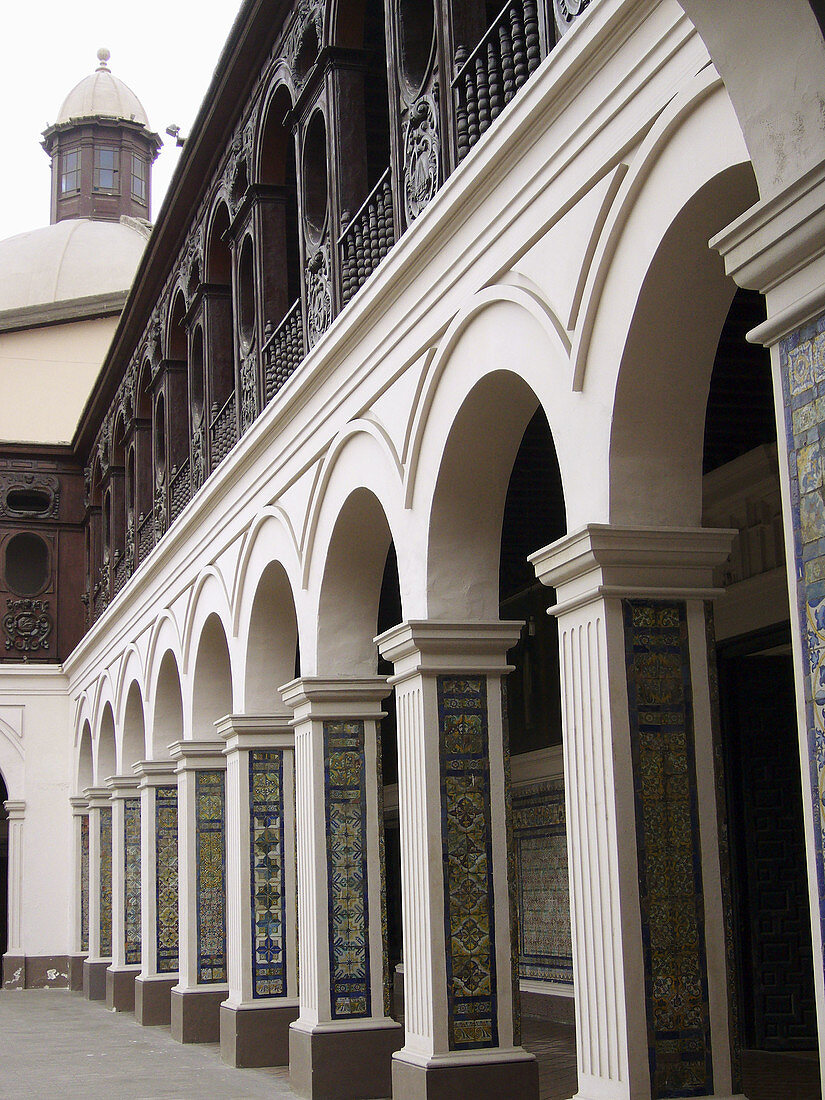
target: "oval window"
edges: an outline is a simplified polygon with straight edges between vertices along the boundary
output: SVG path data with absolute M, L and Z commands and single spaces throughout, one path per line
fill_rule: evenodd
M 46 542 L 38 536 L 30 533 L 23 533 L 13 536 L 6 545 L 5 558 L 5 578 L 7 587 L 16 594 L 23 597 L 34 597 L 44 589 L 49 579 L 49 551 Z
M 12 489 L 7 494 L 6 503 L 9 510 L 19 513 L 34 514 L 45 514 L 50 508 L 52 499 L 51 494 L 47 491 L 32 489 Z

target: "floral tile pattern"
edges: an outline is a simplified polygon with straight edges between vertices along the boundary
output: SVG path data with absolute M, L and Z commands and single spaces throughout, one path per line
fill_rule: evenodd
M 250 751 L 249 761 L 252 945 L 252 993 L 255 998 L 284 996 L 287 991 L 285 936 L 286 906 L 284 871 L 283 752 L 277 751 Z
M 788 467 L 795 550 L 796 578 L 799 616 L 805 660 L 804 684 L 810 766 L 808 775 L 812 796 L 820 920 L 825 936 L 825 318 L 824 314 L 782 340 L 779 346 L 788 451 Z
M 694 738 L 686 606 L 683 602 L 623 600 L 630 728 L 633 757 L 642 932 L 645 966 L 651 1093 L 652 1098 L 703 1096 L 714 1093 L 713 1080 L 701 860 L 699 845 Z
M 179 966 L 178 857 L 178 794 L 176 785 L 157 787 L 155 794 L 156 858 L 156 910 L 157 970 L 158 974 L 178 972 Z
M 226 960 L 225 873 L 224 836 L 224 773 L 220 771 L 197 771 L 195 775 L 197 895 L 197 952 L 198 982 L 202 984 L 225 982 L 227 977 Z
M 519 939 L 519 977 L 526 979 L 573 983 L 573 973 L 564 791 L 564 780 L 559 777 L 513 792 L 513 832 L 518 871 Z
M 124 917 L 125 961 L 126 965 L 138 965 L 141 961 L 141 814 L 139 797 L 124 800 Z
M 110 807 L 99 809 L 100 821 L 99 827 L 100 849 L 100 890 L 99 953 L 101 958 L 111 957 L 112 953 L 112 811 Z
M 371 1012 L 368 907 L 368 884 L 366 850 L 366 803 L 365 734 L 363 721 L 324 722 L 325 785 L 330 969 L 331 1011 L 333 1019 L 367 1017 Z
M 473 1049 L 498 1045 L 491 821 L 489 777 L 486 676 L 462 679 L 441 675 L 437 679 L 441 784 L 442 843 L 444 883 L 449 1045 L 452 1050 Z
M 89 862 L 90 858 L 89 839 L 89 815 L 84 813 L 81 817 L 80 876 L 80 903 L 81 911 L 80 915 L 81 935 L 80 950 L 86 954 L 89 950 L 89 907 L 90 891 Z

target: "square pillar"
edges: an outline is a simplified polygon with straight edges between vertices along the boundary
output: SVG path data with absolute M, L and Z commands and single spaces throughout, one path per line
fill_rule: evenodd
M 335 1100 L 389 1096 L 391 1055 L 404 1040 L 400 1026 L 389 1017 L 382 912 L 380 823 L 378 810 L 379 772 L 377 742 L 382 700 L 389 691 L 384 678 L 327 680 L 319 678 L 299 678 L 280 689 L 284 703 L 294 711 L 299 931 L 299 1018 L 290 1026 L 290 1080 L 299 1095 Z
M 84 792 L 89 808 L 89 954 L 83 965 L 83 992 L 89 1000 L 106 1000 L 106 971 L 111 963 L 112 943 L 112 811 L 109 788 L 105 787 L 87 788 Z
M 229 993 L 220 1010 L 221 1057 L 235 1067 L 286 1065 L 289 1060 L 289 1025 L 298 1017 L 297 926 L 295 844 L 294 743 L 291 715 L 269 716 L 230 715 L 216 724 L 217 733 L 225 740 L 226 782 L 227 961 Z
M 106 1004 L 109 1009 L 117 1011 L 134 1011 L 135 997 L 135 980 L 140 970 L 141 948 L 140 907 L 140 844 L 141 840 L 139 782 L 137 776 L 115 776 L 106 781 L 111 791 L 112 817 L 112 963 L 106 972 Z
M 72 859 L 75 870 L 74 882 L 75 886 L 71 895 L 71 946 L 68 958 L 68 982 L 70 991 L 83 992 L 83 964 L 88 955 L 89 921 L 89 832 L 88 803 L 85 798 L 74 797 L 69 799 L 72 811 Z
M 716 759 L 712 684 L 716 656 L 708 642 L 711 600 L 722 593 L 713 587 L 713 569 L 727 558 L 735 532 L 724 530 L 623 528 L 592 524 L 531 556 L 539 580 L 556 588 L 559 631 L 579 1092 L 579 1100 L 634 1100 L 638 1097 L 730 1097 L 738 1091 L 738 1041 L 735 1033 L 732 944 L 729 934 L 721 840 L 723 797 Z
M 10 800 L 3 803 L 8 822 L 8 892 L 7 905 L 8 923 L 6 952 L 3 957 L 2 988 L 25 988 L 25 950 L 23 942 L 22 907 L 23 831 L 26 805 L 24 801 Z
M 226 947 L 225 790 L 224 741 L 186 740 L 170 745 L 170 755 L 175 762 L 178 781 L 179 982 L 171 991 L 171 1029 L 173 1038 L 182 1043 L 220 1042 L 220 1005 L 228 993 Z
M 140 970 L 135 980 L 135 1017 L 144 1027 L 171 1023 L 171 990 L 178 982 L 178 813 L 177 780 L 172 761 L 146 760 L 133 765 L 133 770 L 137 779 L 140 798 L 140 931 L 141 954 Z
M 401 840 L 406 1045 L 393 1056 L 392 1093 L 395 1100 L 442 1098 L 539 1098 L 536 1058 L 520 1046 L 515 945 L 507 839 L 509 798 L 503 727 L 501 677 L 511 670 L 505 655 L 519 638 L 521 623 L 460 623 L 412 621 L 399 624 L 376 639 L 381 655 L 394 663 L 398 731 L 399 809 Z

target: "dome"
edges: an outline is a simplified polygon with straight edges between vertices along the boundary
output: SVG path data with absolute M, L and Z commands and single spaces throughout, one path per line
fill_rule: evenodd
M 129 291 L 148 236 L 149 228 L 135 219 L 123 219 L 119 222 L 94 221 L 89 219 L 70 219 L 0 241 L 0 312 L 46 305 L 100 295 Z
M 132 121 L 149 129 L 149 125 L 145 110 L 134 92 L 121 80 L 113 76 L 107 65 L 110 54 L 107 49 L 100 49 L 98 53 L 99 65 L 96 71 L 79 82 L 68 95 L 61 106 L 55 125 L 59 125 L 81 118 L 105 117 Z

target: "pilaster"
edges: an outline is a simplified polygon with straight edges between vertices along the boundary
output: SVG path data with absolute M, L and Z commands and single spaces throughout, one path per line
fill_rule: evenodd
M 821 162 L 776 194 L 754 206 L 709 242 L 724 258 L 727 273 L 741 286 L 759 290 L 766 298 L 768 319 L 748 334 L 748 339 L 770 348 L 777 415 L 777 434 L 794 661 L 813 954 L 813 969 L 819 1026 L 820 1074 L 825 1079 L 825 798 L 825 703 L 821 686 L 825 680 L 825 509 L 823 505 L 825 434 L 825 162 Z
M 88 954 L 89 916 L 89 834 L 88 803 L 85 798 L 74 797 L 69 799 L 72 812 L 72 855 L 75 887 L 72 891 L 70 900 L 71 948 L 68 958 L 68 979 L 69 989 L 74 992 L 81 992 L 83 988 L 83 964 Z
M 85 996 L 91 1000 L 104 1000 L 106 995 L 106 971 L 111 963 L 112 936 L 112 836 L 110 790 L 106 787 L 89 787 L 84 792 L 89 808 L 89 954 L 83 965 L 83 988 Z
M 171 1024 L 171 990 L 178 982 L 178 817 L 177 778 L 172 761 L 145 760 L 133 765 L 140 797 L 140 828 L 141 832 L 140 865 L 141 884 L 140 889 L 141 966 L 135 982 L 135 1013 L 137 1021 L 144 1026 Z
M 230 715 L 216 724 L 217 733 L 225 740 L 226 784 L 227 961 L 229 993 L 219 1012 L 222 1060 L 236 1067 L 283 1065 L 289 1062 L 289 1026 L 298 1016 L 297 930 L 295 843 L 294 736 L 290 715 Z
M 538 1097 L 538 1068 L 534 1057 L 520 1046 L 507 839 L 509 797 L 502 716 L 501 677 L 512 670 L 505 657 L 520 635 L 521 623 L 410 621 L 399 624 L 376 639 L 381 654 L 394 664 L 398 735 L 399 808 L 402 867 L 405 1016 L 405 1046 L 393 1058 L 393 1098 L 460 1097 Z
M 735 532 L 726 530 L 621 528 L 591 524 L 530 557 L 540 581 L 556 588 L 559 631 L 579 1092 L 580 1100 L 629 1100 L 636 1097 L 729 1097 L 737 1091 L 738 1051 L 733 1019 L 734 1004 L 720 857 L 716 775 L 707 635 L 710 601 L 720 593 L 712 585 L 713 568 L 726 559 Z
M 8 822 L 8 926 L 6 951 L 3 957 L 3 979 L 2 984 L 4 988 L 25 988 L 25 949 L 23 941 L 22 908 L 23 832 L 26 806 L 25 801 L 9 800 L 3 803 Z
M 106 1004 L 109 1009 L 117 1011 L 134 1011 L 135 980 L 140 970 L 141 943 L 140 935 L 140 803 L 138 787 L 139 781 L 136 776 L 114 776 L 107 780 L 107 786 L 111 791 L 112 823 L 112 963 L 106 973 Z
M 379 774 L 377 742 L 382 700 L 389 691 L 384 678 L 346 679 L 300 678 L 280 688 L 284 704 L 294 711 L 300 984 L 298 1019 L 292 1024 L 289 1045 L 290 1078 L 300 1095 L 346 1100 L 389 1096 L 391 1054 L 404 1041 L 400 1026 L 389 1017 L 382 910 L 378 800 Z
M 184 740 L 170 745 L 170 756 L 175 761 L 178 784 L 179 938 L 179 980 L 171 995 L 171 1028 L 173 1038 L 182 1043 L 218 1042 L 220 1038 L 219 1007 L 228 994 L 226 946 L 225 793 L 225 774 L 224 742 L 216 740 Z

